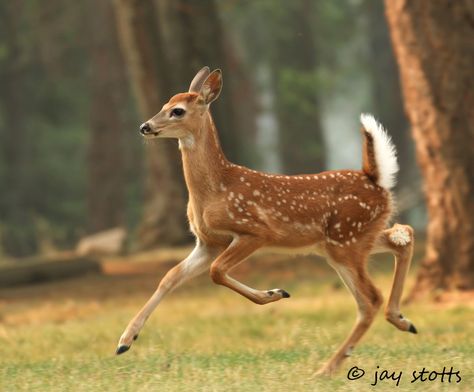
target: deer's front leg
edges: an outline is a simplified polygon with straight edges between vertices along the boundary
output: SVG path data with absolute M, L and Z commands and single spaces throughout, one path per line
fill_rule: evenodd
M 226 250 L 218 256 L 211 266 L 210 272 L 212 280 L 217 284 L 223 285 L 233 290 L 247 298 L 253 302 L 261 305 L 277 301 L 281 299 L 291 297 L 286 291 L 281 289 L 275 289 L 263 291 L 251 288 L 232 278 L 227 275 L 228 272 L 249 256 L 256 250 L 261 247 L 263 243 L 260 239 L 250 236 L 240 236 L 234 239 Z
M 219 249 L 215 249 L 202 244 L 198 241 L 195 247 L 189 256 L 180 263 L 167 272 L 161 281 L 157 289 L 144 306 L 130 322 L 120 338 L 116 352 L 118 354 L 126 352 L 130 347 L 132 343 L 138 336 L 139 332 L 150 315 L 161 301 L 165 295 L 186 281 L 202 273 L 208 268 L 212 261 L 219 253 Z

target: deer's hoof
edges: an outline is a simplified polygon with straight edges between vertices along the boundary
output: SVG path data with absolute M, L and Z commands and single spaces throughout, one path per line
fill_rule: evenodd
M 280 294 L 278 295 L 282 298 L 289 298 L 290 296 L 290 294 L 284 290 L 282 289 L 275 289 L 271 290 L 268 290 L 267 293 L 270 296 L 272 296 L 276 294 Z
M 116 355 L 119 355 L 124 353 L 130 349 L 130 346 L 122 345 L 121 345 L 117 348 L 116 353 Z
M 409 332 L 414 333 L 412 334 L 417 334 L 418 332 L 414 325 L 412 324 L 410 324 L 408 331 Z

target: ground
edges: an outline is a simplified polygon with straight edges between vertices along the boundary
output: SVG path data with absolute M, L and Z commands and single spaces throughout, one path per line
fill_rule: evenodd
M 105 266 L 109 275 L 93 275 L 56 282 L 0 290 L 0 391 L 289 391 L 344 391 L 389 390 L 396 386 L 397 380 L 385 379 L 373 386 L 375 371 L 403 372 L 397 390 L 441 390 L 474 391 L 474 322 L 472 302 L 454 301 L 446 303 L 418 302 L 403 307 L 403 313 L 413 321 L 419 331 L 418 335 L 400 332 L 384 320 L 381 311 L 374 325 L 333 378 L 313 378 L 313 373 L 328 358 L 349 332 L 356 315 L 354 302 L 336 275 L 322 260 L 305 257 L 293 258 L 265 256 L 249 260 L 240 267 L 235 276 L 254 287 L 265 289 L 280 287 L 291 293 L 291 298 L 263 306 L 256 305 L 225 288 L 214 285 L 205 275 L 170 294 L 154 313 L 130 351 L 120 356 L 114 354 L 117 341 L 127 323 L 152 292 L 158 280 L 173 263 L 164 261 L 149 263 L 143 262 L 147 257 L 124 264 L 112 261 Z M 391 281 L 392 261 L 389 256 L 370 261 L 371 274 L 387 299 Z M 412 383 L 413 371 L 443 371 L 443 367 L 459 374 L 461 382 L 454 373 L 449 384 L 447 376 Z M 355 366 L 365 370 L 365 376 L 356 380 L 348 380 L 348 371 Z M 409 277 L 408 289 L 413 282 L 413 271 Z

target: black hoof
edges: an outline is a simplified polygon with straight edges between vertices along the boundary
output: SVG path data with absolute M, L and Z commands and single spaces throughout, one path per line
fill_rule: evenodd
M 281 289 L 279 290 L 283 298 L 290 298 L 290 294 L 284 290 Z
M 414 325 L 412 324 L 410 324 L 410 326 L 408 330 L 408 332 L 410 332 L 414 334 L 417 334 L 418 333 Z
M 116 355 L 119 355 L 129 350 L 130 346 L 122 345 L 118 347 L 116 351 Z

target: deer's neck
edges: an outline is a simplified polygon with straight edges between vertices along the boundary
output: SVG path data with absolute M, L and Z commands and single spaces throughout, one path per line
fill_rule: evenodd
M 191 200 L 201 201 L 209 195 L 218 191 L 223 181 L 225 174 L 225 169 L 229 164 L 221 148 L 216 128 L 210 114 L 206 113 L 206 117 L 202 128 L 192 140 L 180 140 L 180 146 L 183 162 L 184 176 Z

